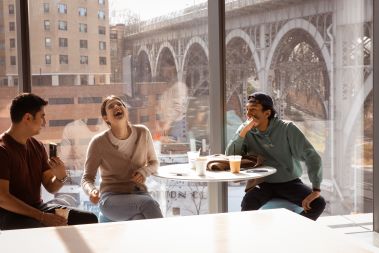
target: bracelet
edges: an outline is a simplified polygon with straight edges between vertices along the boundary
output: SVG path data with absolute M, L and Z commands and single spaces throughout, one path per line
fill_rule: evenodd
M 313 188 L 312 190 L 315 192 L 320 192 L 322 191 L 318 188 Z

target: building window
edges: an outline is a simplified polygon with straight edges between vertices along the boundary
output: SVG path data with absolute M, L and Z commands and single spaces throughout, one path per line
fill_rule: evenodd
M 73 122 L 75 120 L 71 119 L 66 119 L 61 120 L 49 120 L 49 126 L 52 127 L 61 127 L 65 126 L 69 123 Z
M 79 32 L 87 33 L 87 24 L 80 23 L 79 26 Z
M 97 104 L 101 104 L 103 99 L 101 98 L 103 97 L 78 97 L 78 104 L 93 104 L 91 103 Z
M 59 38 L 59 47 L 68 47 L 68 39 L 66 38 Z
M 80 56 L 80 64 L 88 64 L 88 56 Z
M 106 27 L 104 26 L 99 26 L 98 29 L 98 33 L 101 35 L 105 35 L 106 33 Z
M 4 57 L 0 57 L 0 65 L 5 65 L 5 58 Z
M 101 5 L 105 5 L 105 0 L 98 0 L 98 3 Z
M 67 5 L 65 4 L 58 4 L 58 12 L 63 14 L 67 14 Z
M 102 41 L 99 41 L 99 50 L 106 50 L 106 42 Z
M 43 3 L 43 5 L 44 13 L 49 13 L 49 3 Z
M 106 57 L 99 57 L 99 64 L 102 65 L 106 65 Z
M 79 7 L 78 12 L 79 12 L 79 16 L 87 16 L 87 8 L 81 7 Z
M 118 38 L 117 33 L 117 31 L 111 31 L 110 35 L 110 39 L 117 39 Z
M 58 29 L 61 30 L 67 31 L 67 21 L 58 21 Z
M 51 55 L 45 55 L 45 63 L 46 65 L 50 65 L 51 63 Z
M 16 46 L 15 42 L 16 44 L 15 38 L 11 38 L 10 41 L 10 48 L 15 48 Z
M 80 40 L 80 48 L 88 48 L 88 41 L 86 40 Z
M 62 64 L 68 64 L 68 55 L 59 55 L 59 63 Z
M 50 20 L 44 20 L 44 27 L 45 31 L 50 31 Z
M 142 123 L 149 122 L 149 116 L 147 115 L 142 115 L 140 118 L 140 122 Z
M 102 20 L 105 20 L 105 12 L 101 10 L 99 11 L 98 12 L 98 18 Z
M 54 105 L 52 104 L 56 105 L 69 104 L 74 104 L 74 98 L 70 97 L 62 97 L 58 98 L 49 98 L 48 102 L 49 104 L 50 105 Z
M 15 22 L 9 22 L 9 31 L 15 31 Z
M 10 56 L 10 65 L 16 65 L 16 56 Z
M 47 48 L 51 48 L 52 42 L 52 41 L 50 37 L 46 37 L 45 40 L 45 47 Z
M 15 14 L 14 13 L 14 4 L 9 4 L 8 6 L 10 16 L 11 15 Z

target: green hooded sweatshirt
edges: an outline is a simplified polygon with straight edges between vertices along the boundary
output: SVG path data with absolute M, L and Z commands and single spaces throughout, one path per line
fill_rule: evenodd
M 314 148 L 301 131 L 291 122 L 286 122 L 275 117 L 270 120 L 269 125 L 266 131 L 262 132 L 255 128 L 251 129 L 244 138 L 239 136 L 240 131 L 245 127 L 245 123 L 240 126 L 235 135 L 226 148 L 226 155 L 233 155 L 233 153 L 243 155 L 261 155 L 264 159 L 264 165 L 276 168 L 277 172 L 265 178 L 265 182 L 274 183 L 287 182 L 299 178 L 302 174 L 302 169 L 300 161 L 304 161 L 308 170 L 308 175 L 313 187 L 319 189 L 322 179 L 322 165 L 321 158 Z

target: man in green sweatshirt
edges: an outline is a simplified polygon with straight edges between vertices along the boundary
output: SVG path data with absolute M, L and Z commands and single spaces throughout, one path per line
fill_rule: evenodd
M 265 181 L 248 191 L 245 195 L 241 203 L 242 211 L 253 210 L 257 210 L 268 201 L 273 198 L 283 198 L 299 206 L 303 207 L 304 211 L 300 214 L 315 221 L 322 214 L 326 204 L 324 199 L 320 194 L 320 186 L 322 179 L 322 165 L 320 157 L 312 145 L 306 138 L 302 132 L 291 122 L 280 120 L 275 116 L 276 112 L 273 106 L 273 101 L 270 96 L 261 92 L 252 93 L 248 98 L 250 107 L 248 115 L 248 120 L 239 127 L 235 136 L 229 143 L 226 149 L 226 155 L 234 154 L 263 156 L 264 160 L 263 164 L 277 169 L 276 173 L 265 178 Z M 305 185 L 299 178 L 302 174 L 301 161 L 304 161 L 307 167 L 308 175 L 313 187 L 311 188 Z

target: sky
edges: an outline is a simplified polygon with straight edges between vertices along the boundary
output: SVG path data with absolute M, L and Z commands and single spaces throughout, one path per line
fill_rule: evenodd
M 151 19 L 151 18 L 163 15 L 192 6 L 206 1 L 207 0 L 109 0 L 110 17 L 112 18 L 112 13 L 115 13 L 114 10 L 119 11 L 125 10 L 129 10 L 135 13 L 140 15 L 141 20 Z

